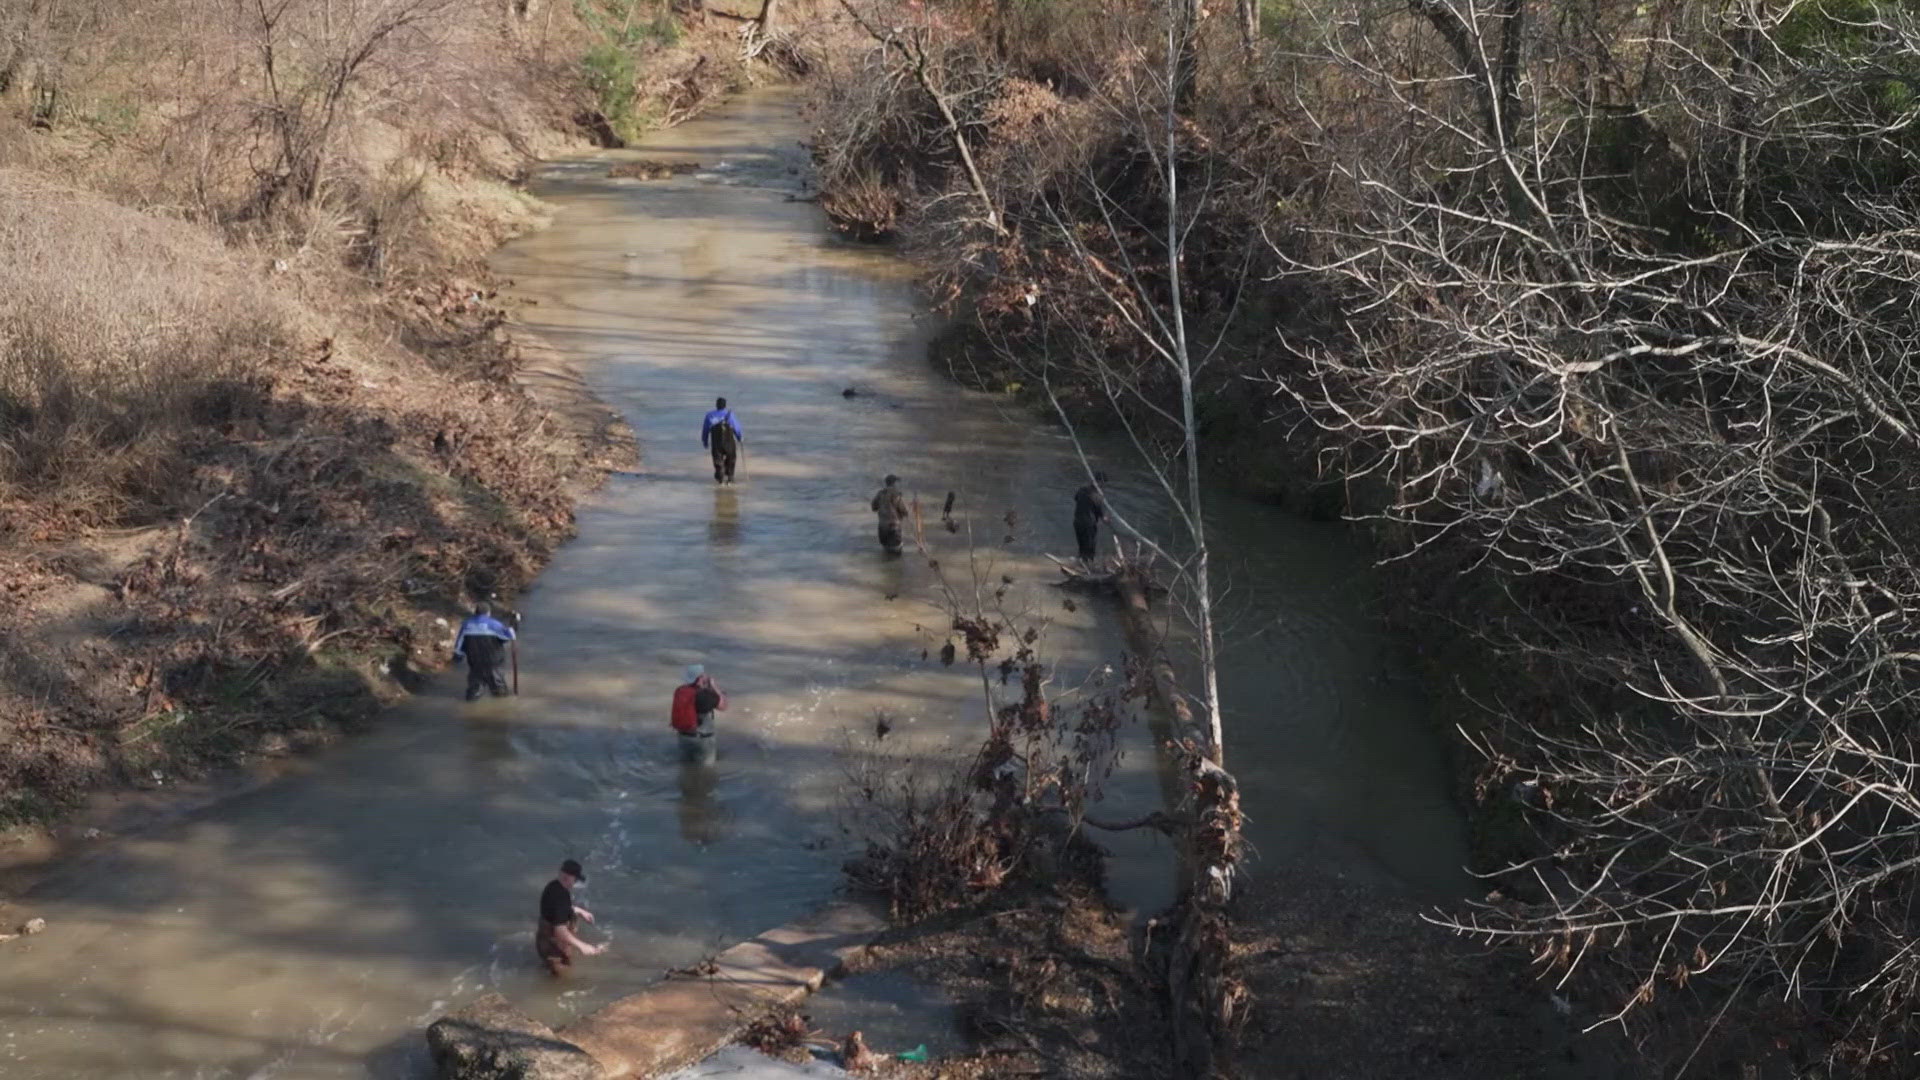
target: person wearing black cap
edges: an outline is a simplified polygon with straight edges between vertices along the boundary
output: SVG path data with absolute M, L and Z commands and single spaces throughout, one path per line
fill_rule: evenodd
M 574 904 L 571 890 L 574 885 L 585 882 L 584 872 L 578 860 L 568 859 L 562 863 L 556 880 L 549 882 L 542 894 L 535 938 L 535 950 L 553 976 L 561 976 L 571 965 L 571 949 L 589 957 L 605 952 L 606 946 L 586 943 L 575 934 L 573 929 L 580 918 L 591 924 L 595 920 L 591 912 Z

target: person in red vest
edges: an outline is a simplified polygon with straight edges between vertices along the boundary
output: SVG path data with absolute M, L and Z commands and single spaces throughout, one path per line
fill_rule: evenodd
M 683 683 L 677 687 L 673 695 L 670 721 L 679 738 L 683 760 L 696 763 L 710 763 L 714 757 L 714 713 L 727 708 L 727 698 L 699 663 L 687 666 Z

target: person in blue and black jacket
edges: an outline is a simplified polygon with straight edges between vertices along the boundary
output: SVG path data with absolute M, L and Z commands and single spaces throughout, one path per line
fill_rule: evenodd
M 716 407 L 704 417 L 701 433 L 702 446 L 710 449 L 714 468 L 715 483 L 731 483 L 734 477 L 739 443 L 743 440 L 743 432 L 739 422 L 727 405 L 727 400 L 722 397 L 716 399 Z
M 462 622 L 453 649 L 455 660 L 464 659 L 468 668 L 467 701 L 478 700 L 483 686 L 496 697 L 508 695 L 504 669 L 509 643 L 516 639 L 516 630 L 494 617 L 490 604 L 480 603 L 474 609 L 472 616 Z

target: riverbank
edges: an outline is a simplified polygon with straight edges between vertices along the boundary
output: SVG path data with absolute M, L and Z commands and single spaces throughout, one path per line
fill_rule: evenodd
M 1420 1077 L 1429 1080 L 1636 1080 L 1643 1075 L 1610 1032 L 1581 1037 L 1522 958 L 1488 952 L 1422 920 L 1427 906 L 1399 891 L 1308 867 L 1272 871 L 1251 883 L 1233 907 L 1233 968 L 1248 992 L 1247 1012 L 1224 1066 L 1225 1076 L 1349 1080 Z M 887 935 L 849 971 L 853 975 L 893 974 L 932 987 L 953 1010 L 970 1048 L 941 1059 L 942 1076 L 1040 1075 L 1111 1080 L 1155 1080 L 1172 1075 L 1165 1007 L 1134 961 L 1135 914 L 1119 910 L 1097 893 L 1071 889 L 1017 892 L 988 907 L 929 920 Z

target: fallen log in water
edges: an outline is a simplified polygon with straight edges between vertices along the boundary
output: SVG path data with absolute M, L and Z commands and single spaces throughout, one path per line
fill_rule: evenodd
M 1155 629 L 1150 600 L 1158 588 L 1146 561 L 1121 557 L 1104 563 L 1076 566 L 1054 558 L 1064 577 L 1057 586 L 1114 596 L 1119 603 L 1123 628 L 1145 686 L 1149 720 L 1162 756 L 1160 773 L 1166 810 L 1131 822 L 1084 822 L 1095 827 L 1133 828 L 1148 825 L 1167 831 L 1180 845 L 1180 894 L 1173 908 L 1147 923 L 1136 943 L 1136 962 L 1164 992 L 1173 1030 L 1175 1059 L 1185 1076 L 1213 1076 L 1222 1050 L 1229 1044 L 1246 1010 L 1246 988 L 1233 969 L 1227 912 L 1240 850 L 1240 801 L 1236 779 L 1209 758 L 1207 731 L 1197 720 Z
M 1054 587 L 1093 594 L 1119 596 L 1123 591 L 1122 577 L 1133 576 L 1136 586 L 1147 596 L 1162 595 L 1167 591 L 1152 575 L 1150 562 L 1123 555 L 1094 562 L 1069 561 L 1049 554 L 1047 558 L 1055 564 L 1062 576 L 1053 582 Z

